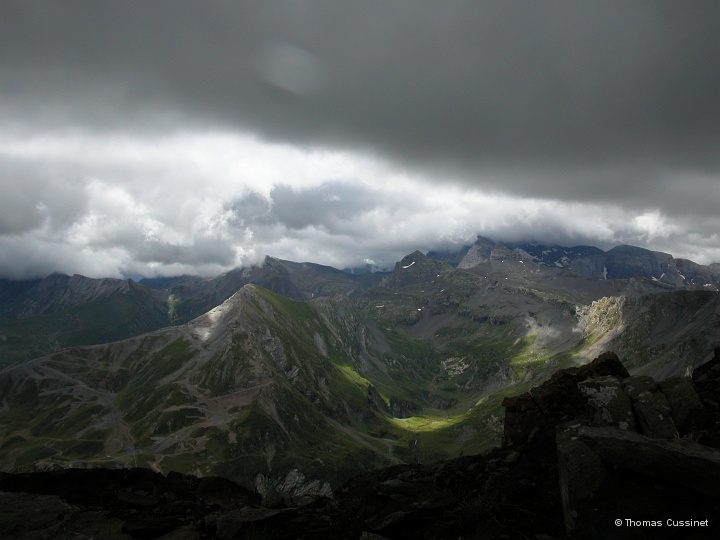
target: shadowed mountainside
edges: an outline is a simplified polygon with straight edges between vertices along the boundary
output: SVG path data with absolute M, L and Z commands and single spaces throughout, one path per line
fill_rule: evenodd
M 89 465 L 148 465 L 159 471 L 224 475 L 264 494 L 290 498 L 334 490 L 347 476 L 390 463 L 426 462 L 484 450 L 500 442 L 503 398 L 519 394 L 549 377 L 555 369 L 582 364 L 609 346 L 631 359 L 630 370 L 662 378 L 691 371 L 706 359 L 704 352 L 720 341 L 720 303 L 716 292 L 679 290 L 661 293 L 625 295 L 633 280 L 596 280 L 556 268 L 530 265 L 520 255 L 481 263 L 468 269 L 455 268 L 414 251 L 374 286 L 331 297 L 299 302 L 255 285 L 246 285 L 231 298 L 192 321 L 105 345 L 71 348 L 0 370 L 0 427 L 3 439 L 0 461 L 4 470 L 29 470 L 43 467 Z M 311 267 L 310 274 L 327 271 Z M 616 296 L 599 297 L 608 290 Z
M 4 513 L 0 533 L 15 538 L 75 538 L 101 531 L 113 538 L 167 538 L 366 539 L 528 538 L 627 539 L 717 539 L 720 503 L 720 349 L 713 359 L 696 370 L 692 378 L 675 377 L 658 382 L 646 376 L 631 376 L 615 355 L 607 352 L 585 366 L 558 371 L 543 384 L 505 401 L 504 445 L 486 453 L 428 464 L 400 465 L 369 472 L 350 479 L 337 490 L 333 499 L 319 498 L 302 506 L 260 506 L 258 497 L 221 478 L 195 478 L 173 473 L 166 477 L 143 469 L 98 469 L 0 475 L 0 507 Z

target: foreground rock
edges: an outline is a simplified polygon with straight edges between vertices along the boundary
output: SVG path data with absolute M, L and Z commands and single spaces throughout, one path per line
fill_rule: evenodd
M 320 499 L 301 507 L 273 508 L 264 507 L 258 496 L 220 478 L 195 478 L 172 473 L 166 477 L 147 470 L 73 470 L 0 476 L 0 538 L 162 538 L 170 540 L 215 538 L 316 539 L 452 539 L 527 538 L 541 540 L 560 538 L 595 539 L 615 538 L 706 539 L 719 538 L 720 512 L 720 349 L 713 360 L 695 371 L 693 379 L 670 379 L 657 383 L 648 377 L 631 377 L 616 356 L 608 352 L 585 366 L 560 371 L 530 392 L 505 400 L 506 414 L 503 446 L 483 455 L 468 456 L 426 465 L 399 465 L 356 476 L 336 491 L 334 499 Z

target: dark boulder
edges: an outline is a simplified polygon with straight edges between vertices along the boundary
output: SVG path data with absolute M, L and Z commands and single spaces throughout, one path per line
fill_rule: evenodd
M 687 433 L 702 430 L 707 426 L 708 418 L 708 414 L 691 380 L 677 376 L 658 383 L 660 389 L 667 399 L 671 409 L 674 422 L 680 432 Z
M 636 376 L 625 379 L 622 383 L 624 391 L 631 400 L 636 423 L 639 432 L 652 437 L 663 438 L 671 438 L 680 436 L 672 417 L 670 405 L 665 395 L 659 389 L 657 383 L 649 376 Z
M 502 403 L 505 408 L 505 419 L 503 443 L 506 446 L 526 442 L 531 433 L 539 428 L 553 428 L 560 423 L 566 422 L 574 418 L 583 418 L 587 415 L 588 398 L 577 385 L 584 380 L 605 376 L 611 376 L 622 380 L 630 375 L 616 354 L 607 351 L 588 364 L 559 371 L 552 375 L 547 381 L 525 393 L 518 396 L 505 398 Z

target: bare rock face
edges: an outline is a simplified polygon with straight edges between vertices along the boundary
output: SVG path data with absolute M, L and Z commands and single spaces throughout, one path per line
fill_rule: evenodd
M 699 441 L 703 444 L 715 448 L 720 448 L 720 348 L 716 348 L 714 356 L 712 360 L 696 369 L 693 374 L 693 381 L 697 389 L 700 398 L 708 414 L 707 419 L 707 423 L 705 431 L 700 434 Z
M 625 430 L 636 431 L 633 410 L 629 396 L 624 391 L 621 382 L 612 376 L 605 376 L 591 379 L 578 383 L 579 389 L 587 399 L 587 406 L 590 424 L 598 426 L 615 426 Z
M 624 391 L 631 400 L 635 419 L 640 432 L 652 437 L 663 438 L 673 438 L 679 435 L 672 417 L 670 405 L 665 394 L 659 391 L 657 384 L 650 376 L 637 376 L 625 379 L 622 384 Z
M 587 445 L 603 460 L 620 468 L 634 471 L 651 477 L 672 481 L 698 491 L 712 497 L 720 497 L 720 452 L 688 440 L 678 439 L 663 440 L 615 428 L 581 427 L 578 431 L 579 440 Z
M 557 446 L 558 470 L 560 489 L 564 512 L 563 517 L 564 525 L 567 532 L 576 530 L 577 507 L 585 500 L 590 499 L 610 473 L 610 467 L 604 464 L 602 458 L 578 437 L 579 424 L 570 423 L 563 426 L 559 426 L 556 440 Z
M 643 521 L 662 524 L 663 520 L 672 519 L 702 523 L 720 507 L 720 452 L 694 442 L 708 425 L 709 416 L 692 380 L 675 377 L 659 383 L 647 376 L 627 377 L 600 376 L 578 381 L 577 386 L 587 400 L 585 415 L 578 415 L 573 422 L 558 425 L 556 438 L 559 476 L 564 522 L 567 533 L 577 538 L 603 538 L 601 531 L 636 507 L 628 504 L 627 492 L 631 492 L 645 501 L 662 498 L 662 489 L 684 494 L 679 498 L 673 497 L 673 506 L 665 499 L 657 506 L 653 518 L 652 507 L 643 503 L 629 523 Z M 617 530 L 612 538 L 633 538 L 627 530 Z M 663 532 L 653 531 L 653 538 L 665 538 Z M 603 500 L 599 501 L 597 493 L 603 493 Z M 712 368 L 700 370 L 701 376 Z
M 587 365 L 557 372 L 548 381 L 524 394 L 507 399 L 502 403 L 506 408 L 504 445 L 508 448 L 534 447 L 533 438 L 554 430 L 561 507 L 565 532 L 575 538 L 636 538 L 637 530 L 613 530 L 615 518 L 648 521 L 674 519 L 701 522 L 720 510 L 720 452 L 696 441 L 720 442 L 720 394 L 720 349 L 711 362 L 695 371 L 694 379 L 675 377 L 659 383 L 647 376 L 629 376 L 619 359 L 613 353 L 606 353 Z M 667 527 L 652 531 L 652 538 L 675 538 Z M 643 500 L 638 506 L 627 497 L 628 492 Z M 681 495 L 669 497 L 665 494 L 668 490 Z
M 577 384 L 588 379 L 606 376 L 622 379 L 630 376 L 615 353 L 604 353 L 590 363 L 583 366 L 558 371 L 547 381 L 524 394 L 507 398 L 502 402 L 505 409 L 504 446 L 527 442 L 531 433 L 540 428 L 550 428 L 574 418 L 584 418 L 587 413 L 588 398 Z
M 584 427 L 578 428 L 576 443 L 580 448 L 565 448 L 558 439 L 558 451 L 571 450 L 574 457 L 558 457 L 562 468 L 563 460 L 578 459 L 577 455 L 582 453 L 587 470 L 575 475 L 567 489 L 571 496 L 563 499 L 566 529 L 573 538 L 682 538 L 705 539 L 717 538 L 717 524 L 712 522 L 720 510 L 720 452 L 688 440 L 678 439 L 663 440 L 612 427 Z M 591 490 L 581 484 L 588 476 L 596 480 Z M 692 527 L 681 533 L 673 522 Z M 560 471 L 561 486 L 568 475 Z
M 702 430 L 706 427 L 708 419 L 708 413 L 701 401 L 691 380 L 679 377 L 672 377 L 659 383 L 659 388 L 667 399 L 671 409 L 673 419 L 676 425 L 681 431 L 685 432 Z

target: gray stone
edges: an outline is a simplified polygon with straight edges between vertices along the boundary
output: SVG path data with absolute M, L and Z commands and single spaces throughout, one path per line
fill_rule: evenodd
M 680 433 L 687 433 L 703 429 L 706 427 L 708 420 L 708 414 L 700 399 L 692 382 L 686 378 L 676 377 L 672 377 L 664 381 L 658 383 L 660 390 L 665 396 L 671 408 L 673 420 Z
M 371 532 L 365 531 L 363 531 L 360 537 L 360 540 L 389 540 L 385 537 Z
M 152 515 L 148 516 L 142 515 L 128 519 L 123 525 L 122 531 L 131 536 L 137 538 L 156 538 L 170 533 L 179 527 L 180 523 L 177 518 L 170 516 L 156 516 Z
M 223 540 L 241 537 L 242 530 L 250 523 L 258 523 L 274 517 L 282 513 L 292 512 L 292 509 L 270 509 L 254 507 L 244 507 L 240 509 L 223 512 L 216 515 L 209 521 L 214 521 L 216 538 Z M 212 523 L 207 523 L 207 525 L 212 525 Z
M 511 446 L 515 444 L 527 442 L 530 435 L 535 428 L 546 426 L 546 419 L 533 398 L 528 392 L 517 396 L 505 398 L 502 403 L 505 408 L 505 415 L 503 439 L 503 446 Z
M 116 496 L 117 500 L 132 506 L 143 507 L 151 507 L 156 505 L 159 503 L 159 499 L 153 495 L 140 491 L 134 491 L 130 489 L 122 489 L 117 492 Z
M 598 426 L 613 426 L 632 431 L 636 430 L 634 416 L 630 399 L 625 393 L 619 380 L 611 376 L 603 376 L 579 382 L 578 387 L 587 398 L 588 414 L 588 419 L 591 425 Z
M 578 429 L 578 439 L 588 446 L 604 460 L 622 469 L 630 470 L 645 475 L 671 481 L 712 497 L 720 497 L 720 451 L 684 439 L 662 440 L 612 427 L 589 427 L 585 426 Z
M 656 381 L 652 377 L 644 375 L 640 375 L 638 376 L 632 376 L 627 378 L 622 381 L 623 388 L 627 395 L 632 399 L 636 399 L 641 395 L 647 392 L 651 392 L 653 393 L 658 391 L 658 387 Z
M 649 376 L 633 376 L 622 381 L 623 390 L 630 397 L 639 433 L 652 437 L 661 438 L 674 438 L 679 436 L 678 432 L 672 418 L 671 409 L 665 395 L 660 392 L 656 382 Z
M 387 514 L 375 516 L 365 521 L 365 523 L 369 528 L 382 531 L 382 530 L 391 526 L 399 524 L 413 514 L 412 512 L 400 510 Z
M 559 481 L 563 511 L 564 524 L 568 534 L 572 533 L 575 527 L 576 510 L 578 503 L 593 496 L 593 494 L 607 476 L 608 471 L 599 455 L 578 438 L 579 424 L 558 426 L 556 439 L 557 449 Z

